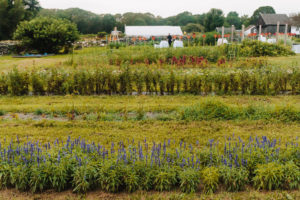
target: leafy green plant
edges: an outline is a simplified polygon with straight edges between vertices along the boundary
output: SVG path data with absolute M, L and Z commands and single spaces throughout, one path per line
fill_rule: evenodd
M 64 49 L 65 52 L 68 52 L 69 48 L 71 47 L 72 43 L 79 39 L 79 36 L 76 25 L 64 19 L 47 18 L 41 17 L 43 18 L 36 18 L 30 21 L 25 21 L 19 24 L 15 33 L 14 34 L 14 39 L 21 41 L 23 46 L 30 50 L 36 50 L 40 53 L 57 53 L 61 50 Z
M 272 162 L 271 163 L 263 164 L 259 165 L 255 171 L 255 177 L 253 178 L 254 186 L 257 189 L 269 190 L 280 189 L 282 186 L 284 179 L 284 169 L 282 165 L 278 163 Z
M 194 193 L 197 189 L 199 187 L 200 181 L 200 174 L 198 170 L 190 168 L 186 169 L 182 170 L 184 171 L 179 172 L 180 188 L 182 192 L 189 193 Z
M 85 193 L 90 190 L 98 186 L 98 181 L 97 183 L 98 176 L 97 178 L 98 173 L 96 168 L 92 164 L 86 165 L 87 164 L 83 165 L 74 170 L 73 181 L 73 191 L 79 193 Z
M 167 167 L 165 167 L 163 168 L 157 172 L 157 173 L 154 180 L 154 186 L 155 190 L 162 191 L 167 190 L 171 190 L 171 188 L 175 186 L 177 183 L 177 175 L 175 169 Z
M 298 166 L 293 163 L 295 162 L 290 161 L 283 165 L 284 176 L 283 187 L 286 189 L 292 190 L 295 189 L 300 189 L 300 170 Z
M 206 167 L 206 168 L 202 170 L 201 175 L 201 179 L 204 186 L 204 192 L 208 194 L 212 194 L 213 193 L 217 190 L 219 185 L 219 181 L 220 175 L 218 169 L 215 167 Z
M 246 185 L 249 181 L 248 176 L 249 178 L 249 174 L 247 170 L 243 168 L 231 168 L 226 166 L 222 166 L 220 169 L 220 177 L 221 181 L 224 185 L 227 191 L 231 192 L 235 192 L 244 190 Z

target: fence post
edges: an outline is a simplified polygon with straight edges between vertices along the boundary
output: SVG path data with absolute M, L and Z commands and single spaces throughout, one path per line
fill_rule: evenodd
M 279 36 L 279 32 L 280 22 L 278 20 L 277 24 L 277 28 L 276 37 L 276 41 L 278 44 L 279 40 L 278 42 Z
M 234 29 L 234 25 L 232 25 L 231 30 L 231 43 L 233 43 Z
M 288 24 L 286 24 L 285 27 L 285 32 L 284 45 L 287 45 L 287 34 L 288 28 Z
M 262 31 L 262 25 L 259 25 L 259 29 L 258 40 L 260 40 L 260 38 Z
M 245 25 L 242 25 L 242 34 L 241 38 L 242 36 L 241 40 L 243 41 L 245 36 Z
M 222 26 L 222 45 L 224 42 L 224 26 Z

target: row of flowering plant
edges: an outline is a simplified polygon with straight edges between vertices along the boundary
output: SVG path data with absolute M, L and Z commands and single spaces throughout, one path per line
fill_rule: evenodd
M 201 148 L 197 140 L 193 145 L 182 141 L 178 142 L 172 139 L 159 143 L 146 140 L 138 142 L 131 140 L 103 145 L 80 138 L 72 140 L 69 136 L 66 141 L 56 139 L 53 143 L 32 142 L 27 139 L 12 141 L 8 145 L 1 146 L 0 169 L 0 188 L 13 187 L 22 191 L 40 192 L 49 189 L 60 191 L 72 188 L 73 192 L 84 193 L 93 189 L 99 189 L 109 192 L 118 192 L 122 191 L 133 192 L 137 190 L 150 190 L 165 191 L 179 188 L 183 192 L 189 193 L 199 191 L 207 193 L 212 193 L 217 191 L 222 184 L 228 191 L 243 191 L 248 184 L 256 188 L 268 190 L 279 189 L 299 189 L 300 183 L 300 150 L 297 137 L 291 143 L 282 144 L 280 140 L 272 139 L 265 137 L 251 137 L 245 140 L 233 135 L 221 141 L 209 140 L 207 146 Z

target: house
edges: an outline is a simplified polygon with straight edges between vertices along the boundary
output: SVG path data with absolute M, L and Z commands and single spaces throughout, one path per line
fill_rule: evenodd
M 289 26 L 288 31 L 289 34 L 290 30 L 290 26 L 291 22 L 289 18 L 286 14 L 263 14 L 261 12 L 258 20 L 257 29 L 258 31 L 259 29 L 260 24 L 262 27 L 262 33 L 268 33 L 275 34 L 277 31 L 277 25 L 278 21 L 280 23 L 279 30 L 280 33 L 284 33 L 286 24 L 290 25 Z
M 247 36 L 252 33 L 257 33 L 257 29 L 255 25 L 252 25 L 248 26 L 246 29 L 245 27 L 244 35 Z
M 160 37 L 165 37 L 169 35 L 169 34 L 173 36 L 182 36 L 183 34 L 182 30 L 181 30 L 180 26 L 125 26 L 125 33 L 126 37 L 143 37 L 150 38 L 151 36 Z
M 292 21 L 291 24 L 291 33 L 293 34 L 297 34 L 295 35 L 299 37 L 300 35 L 300 23 L 295 23 L 297 22 L 290 20 Z

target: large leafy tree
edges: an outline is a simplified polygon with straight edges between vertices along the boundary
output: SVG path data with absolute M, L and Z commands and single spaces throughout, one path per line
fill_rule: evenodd
M 24 20 L 29 20 L 36 16 L 40 9 L 41 8 L 38 1 L 36 0 L 0 0 L 0 40 L 7 39 L 11 39 L 12 35 L 16 28 L 19 23 Z
M 41 9 L 41 7 L 38 1 L 36 0 L 23 0 L 23 4 L 24 4 L 26 10 L 26 14 L 25 17 L 27 20 L 31 19 L 37 15 L 37 14 Z
M 224 15 L 222 10 L 213 8 L 207 13 L 205 17 L 204 24 L 206 31 L 212 31 L 216 29 L 216 27 L 218 27 L 223 26 L 225 19 Z
M 259 8 L 255 10 L 251 18 L 251 21 L 250 19 L 251 24 L 257 24 L 259 16 L 260 13 L 265 14 L 276 14 L 276 13 L 275 9 L 271 6 L 262 6 L 264 7 L 259 7 Z
M 229 12 L 226 18 L 226 22 L 225 22 L 227 26 L 229 26 L 233 25 L 238 29 L 240 29 L 242 24 L 241 22 L 241 18 L 240 18 L 238 13 L 236 12 Z
M 78 39 L 79 39 L 79 36 L 76 25 L 67 20 L 63 19 L 47 18 L 36 18 L 30 21 L 25 21 L 18 25 L 16 32 L 14 34 L 14 39 L 21 41 L 23 46 L 28 50 L 35 50 L 41 53 L 57 53 L 64 48 L 65 51 L 68 50 L 72 43 Z

